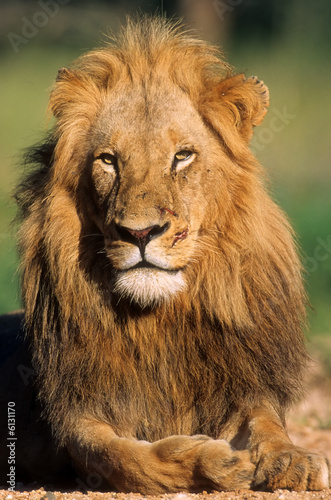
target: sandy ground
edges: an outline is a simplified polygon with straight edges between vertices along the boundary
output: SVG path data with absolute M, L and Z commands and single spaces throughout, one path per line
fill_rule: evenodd
M 76 500 L 139 500 L 146 498 L 153 500 L 265 500 L 326 499 L 331 500 L 331 489 L 318 492 L 291 492 L 283 490 L 278 490 L 272 493 L 255 492 L 244 490 L 228 493 L 177 494 L 145 497 L 137 494 L 105 493 L 93 491 L 86 493 L 75 491 L 68 492 L 48 491 L 43 488 L 35 489 L 35 485 L 18 485 L 17 491 L 13 492 L 6 490 L 0 490 L 0 500 L 57 500 L 61 499 Z M 310 390 L 305 402 L 296 408 L 290 416 L 288 424 L 289 432 L 294 443 L 306 448 L 313 452 L 327 456 L 331 463 L 331 380 L 323 376 L 318 370 L 310 376 L 309 384 Z

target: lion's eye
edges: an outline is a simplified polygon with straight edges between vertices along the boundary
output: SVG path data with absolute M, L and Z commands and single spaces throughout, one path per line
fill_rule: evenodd
M 104 163 L 107 165 L 111 165 L 115 166 L 117 161 L 115 156 L 109 153 L 102 153 L 96 158 L 99 159 Z
M 173 164 L 172 167 L 173 171 L 178 171 L 188 166 L 196 156 L 195 153 L 189 150 L 179 150 L 174 156 Z
M 100 165 L 105 172 L 112 174 L 116 173 L 117 169 L 117 158 L 114 154 L 108 153 L 102 153 L 95 157 L 95 160 L 97 160 L 101 161 L 101 165 Z
M 184 161 L 189 159 L 192 157 L 193 153 L 190 151 L 182 150 L 184 151 L 180 151 L 175 154 L 175 161 L 179 162 L 180 161 Z

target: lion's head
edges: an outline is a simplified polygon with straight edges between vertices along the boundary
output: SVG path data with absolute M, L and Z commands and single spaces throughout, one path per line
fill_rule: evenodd
M 62 190 L 62 210 L 72 208 L 76 211 L 77 232 L 71 220 L 72 234 L 62 234 L 63 242 L 69 236 L 68 248 L 84 254 L 84 246 L 91 248 L 91 235 L 101 235 L 104 242 L 100 243 L 107 258 L 102 271 L 104 283 L 108 280 L 109 290 L 144 307 L 167 301 L 192 286 L 190 272 L 199 260 L 214 252 L 215 238 L 228 230 L 234 207 L 240 211 L 244 227 L 245 195 L 256 198 L 257 181 L 253 186 L 251 178 L 257 167 L 247 147 L 253 127 L 261 121 L 268 105 L 268 92 L 263 83 L 254 78 L 245 79 L 244 75 L 230 76 L 228 67 L 215 50 L 172 29 L 158 21 L 148 27 L 148 47 L 141 42 L 146 36 L 144 22 L 138 30 L 131 26 L 117 47 L 111 46 L 88 54 L 80 59 L 74 68 L 60 70 L 50 101 L 50 108 L 58 120 L 55 132 L 56 142 L 51 178 L 52 189 Z M 59 207 L 56 203 L 52 222 L 59 217 Z M 84 266 L 84 255 L 77 258 Z M 64 230 L 58 227 L 57 239 Z M 48 206 L 52 213 L 52 200 Z M 97 264 L 98 254 L 92 266 Z

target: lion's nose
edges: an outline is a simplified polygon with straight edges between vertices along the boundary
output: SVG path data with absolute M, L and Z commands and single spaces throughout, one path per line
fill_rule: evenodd
M 141 230 L 132 229 L 127 227 L 122 226 L 118 224 L 115 224 L 115 229 L 118 235 L 121 240 L 135 245 L 139 248 L 142 258 L 144 257 L 145 248 L 150 241 L 155 238 L 160 236 L 166 232 L 170 225 L 171 224 L 167 223 L 162 226 L 158 225 L 154 225 Z

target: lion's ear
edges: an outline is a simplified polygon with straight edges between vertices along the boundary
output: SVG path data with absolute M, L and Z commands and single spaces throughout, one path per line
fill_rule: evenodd
M 86 106 L 89 101 L 88 96 L 89 89 L 93 96 L 93 84 L 83 72 L 65 68 L 61 68 L 58 72 L 55 83 L 50 95 L 49 108 L 56 118 L 60 118 L 67 112 L 71 113 L 71 105 L 75 105 L 76 114 L 80 111 L 80 104 L 84 104 Z
M 207 115 L 206 118 L 216 130 L 226 139 L 224 136 L 228 135 L 227 127 L 231 126 L 235 128 L 243 139 L 248 143 L 252 137 L 253 131 L 253 127 L 259 125 L 262 121 L 267 111 L 269 104 L 269 92 L 267 86 L 256 77 L 245 78 L 244 74 L 240 74 L 224 80 L 212 88 L 208 98 L 208 103 L 204 101 L 204 110 Z

